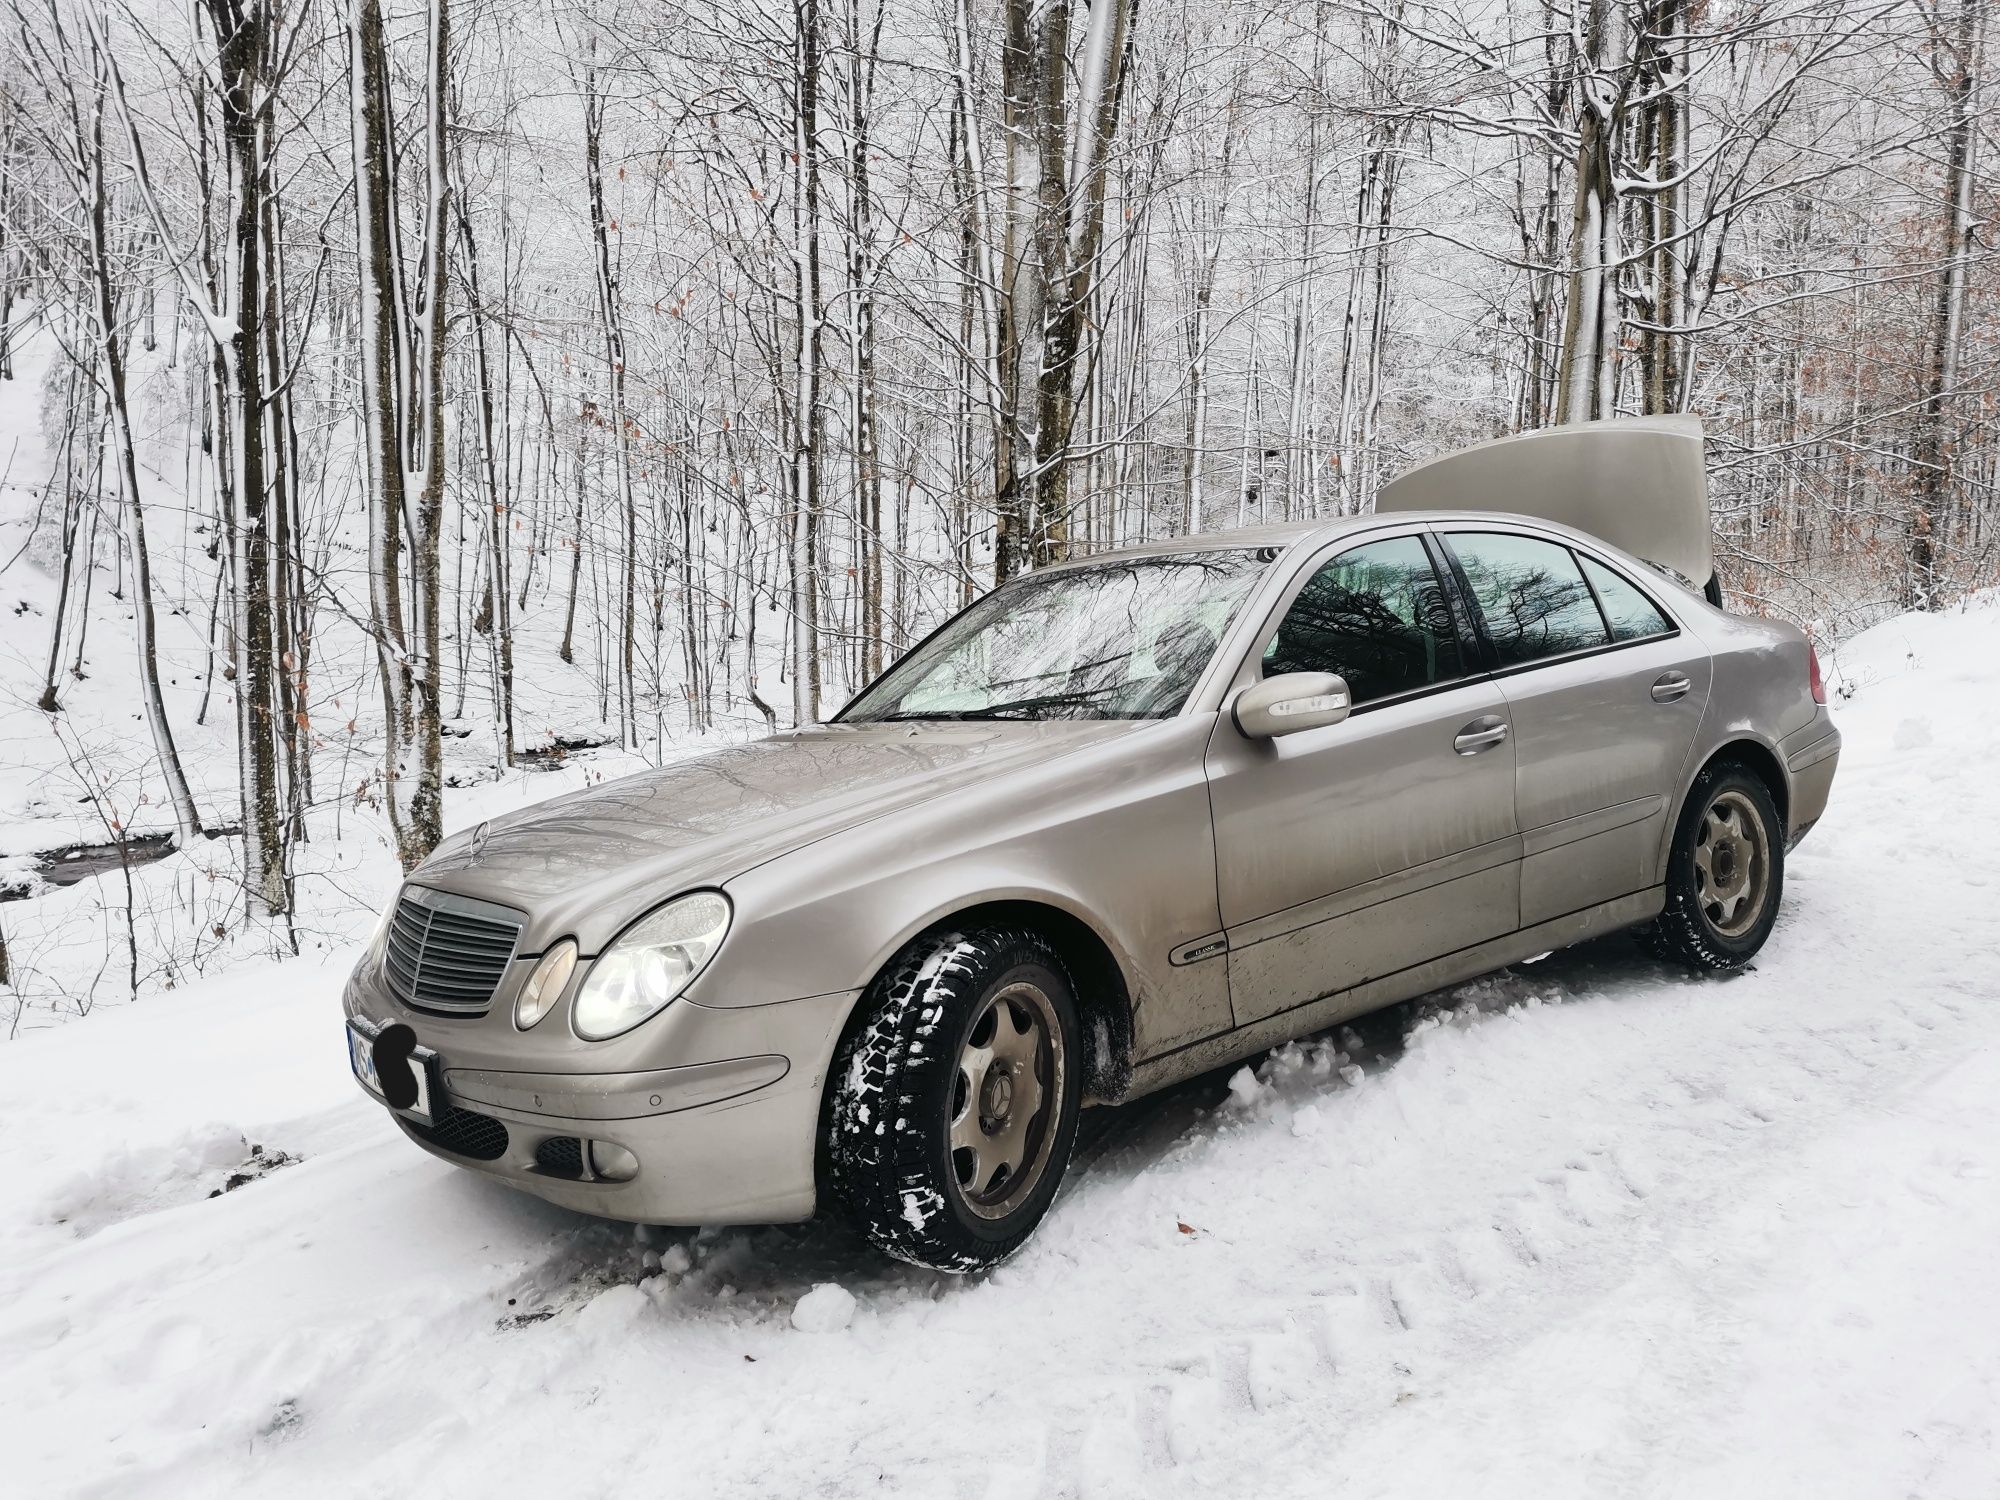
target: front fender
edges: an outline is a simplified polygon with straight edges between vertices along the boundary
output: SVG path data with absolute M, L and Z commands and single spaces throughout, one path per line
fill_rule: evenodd
M 760 1005 L 818 993 L 863 988 L 912 937 L 959 912 L 993 902 L 1032 901 L 1066 913 L 1098 935 L 1120 969 L 1133 1010 L 1134 1041 L 1140 1055 L 1227 1028 L 1231 1019 L 1223 964 L 1170 964 L 1173 949 L 1218 930 L 1212 834 L 1201 756 L 1214 716 L 1194 715 L 1153 723 L 1114 741 L 852 830 L 775 859 L 725 883 L 737 917 L 723 952 L 689 993 L 704 1006 Z

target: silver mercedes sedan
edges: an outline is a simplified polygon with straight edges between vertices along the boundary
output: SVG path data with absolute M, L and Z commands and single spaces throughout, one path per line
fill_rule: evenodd
M 352 1069 L 413 1140 L 443 1158 L 572 1208 L 623 1220 L 681 1225 L 794 1221 L 831 1209 L 892 1256 L 954 1272 L 991 1266 L 1025 1242 L 1059 1190 L 1083 1105 L 1125 1101 L 1368 1011 L 1603 933 L 1636 927 L 1659 953 L 1703 972 L 1737 969 L 1761 948 L 1779 910 L 1786 854 L 1824 810 L 1840 747 L 1808 640 L 1790 626 L 1728 615 L 1693 589 L 1713 577 L 1699 429 L 1684 419 L 1557 428 L 1448 455 L 1385 488 L 1372 515 L 1167 541 L 1042 570 L 983 597 L 920 644 L 830 721 L 560 797 L 450 838 L 409 877 L 345 989 Z

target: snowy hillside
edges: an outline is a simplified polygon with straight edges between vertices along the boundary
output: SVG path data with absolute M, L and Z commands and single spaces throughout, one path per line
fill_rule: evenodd
M 0 1039 L 183 984 L 291 944 L 317 954 L 364 936 L 399 874 L 375 776 L 381 747 L 370 731 L 367 642 L 336 610 L 316 626 L 317 669 L 302 702 L 318 780 L 300 813 L 308 835 L 292 853 L 299 907 L 288 924 L 244 922 L 240 838 L 204 838 L 135 870 L 129 902 L 120 877 L 51 888 L 42 875 L 69 847 L 172 834 L 176 820 L 141 709 L 133 644 L 134 596 L 118 554 L 115 511 L 74 548 L 94 562 L 86 582 L 63 589 L 61 484 L 40 408 L 59 349 L 50 337 L 19 340 L 15 378 L 0 384 L 0 673 L 0 892 L 33 892 L 34 899 L 0 909 L 11 983 L 0 985 Z M 239 817 L 235 716 L 223 662 L 212 647 L 214 582 L 201 560 L 212 537 L 197 466 L 187 472 L 200 440 L 179 408 L 165 400 L 135 437 L 146 480 L 152 545 L 163 562 L 154 578 L 162 687 L 197 806 L 211 830 L 233 826 Z M 445 743 L 446 830 L 752 731 L 750 720 L 724 718 L 707 737 L 672 730 L 650 756 L 604 748 L 572 761 L 551 748 L 607 739 L 592 670 L 557 658 L 563 611 L 537 596 L 518 609 L 516 727 L 523 764 L 499 769 L 481 672 L 471 671 Z M 365 541 L 344 518 L 334 520 L 325 541 L 329 572 L 363 572 Z M 155 394 L 172 389 L 174 373 L 150 357 L 135 366 Z M 40 709 L 55 633 L 61 713 Z M 463 654 L 474 649 L 454 628 L 444 640 Z
M 1984 718 L 2000 687 L 2000 609 L 1994 604 L 1882 625 L 1838 653 L 1835 703 L 1848 746 L 1829 815 L 1791 861 L 1784 917 L 1753 972 L 1721 984 L 1684 980 L 1614 939 L 1468 986 L 1139 1106 L 1092 1117 L 1075 1179 L 1035 1242 L 996 1274 L 963 1280 L 889 1267 L 831 1230 L 637 1231 L 574 1217 L 420 1154 L 348 1080 L 335 999 L 351 951 L 240 971 L 0 1046 L 0 1437 L 10 1494 L 635 1494 L 1816 1496 L 1992 1497 L 2000 1484 L 2000 760 Z

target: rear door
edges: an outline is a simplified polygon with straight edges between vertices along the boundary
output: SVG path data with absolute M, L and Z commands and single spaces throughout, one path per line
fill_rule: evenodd
M 1439 534 L 1478 613 L 1488 662 L 1507 704 L 1515 745 L 1516 807 L 1522 839 L 1520 918 L 1525 927 L 1646 888 L 1659 881 L 1658 856 L 1680 775 L 1709 695 L 1710 665 L 1706 647 L 1681 629 L 1657 598 L 1608 558 L 1546 534 L 1495 523 L 1441 526 Z
M 1407 533 L 1336 542 L 1304 567 L 1241 680 L 1298 671 L 1334 671 L 1347 679 L 1355 708 L 1346 722 L 1269 740 L 1246 739 L 1223 713 L 1211 739 L 1207 762 L 1232 1006 L 1237 1024 L 1246 1024 L 1514 929 L 1518 907 L 1514 756 L 1504 696 L 1475 657 L 1469 621 L 1456 612 L 1432 544 L 1414 527 Z

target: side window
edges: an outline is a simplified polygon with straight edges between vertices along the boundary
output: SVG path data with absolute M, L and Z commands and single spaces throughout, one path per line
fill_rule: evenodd
M 1674 628 L 1648 597 L 1619 574 L 1579 553 L 1578 559 L 1595 590 L 1610 627 L 1612 640 L 1622 642 L 1670 632 Z
M 1451 533 L 1447 539 L 1465 574 L 1503 668 L 1609 643 L 1605 622 L 1572 553 L 1560 544 L 1526 536 L 1501 533 Z
M 1345 678 L 1356 705 L 1461 676 L 1460 649 L 1448 602 L 1420 538 L 1409 536 L 1366 544 L 1343 553 L 1323 565 L 1300 590 L 1264 651 L 1263 674 L 1267 677 L 1295 671 L 1333 671 Z

